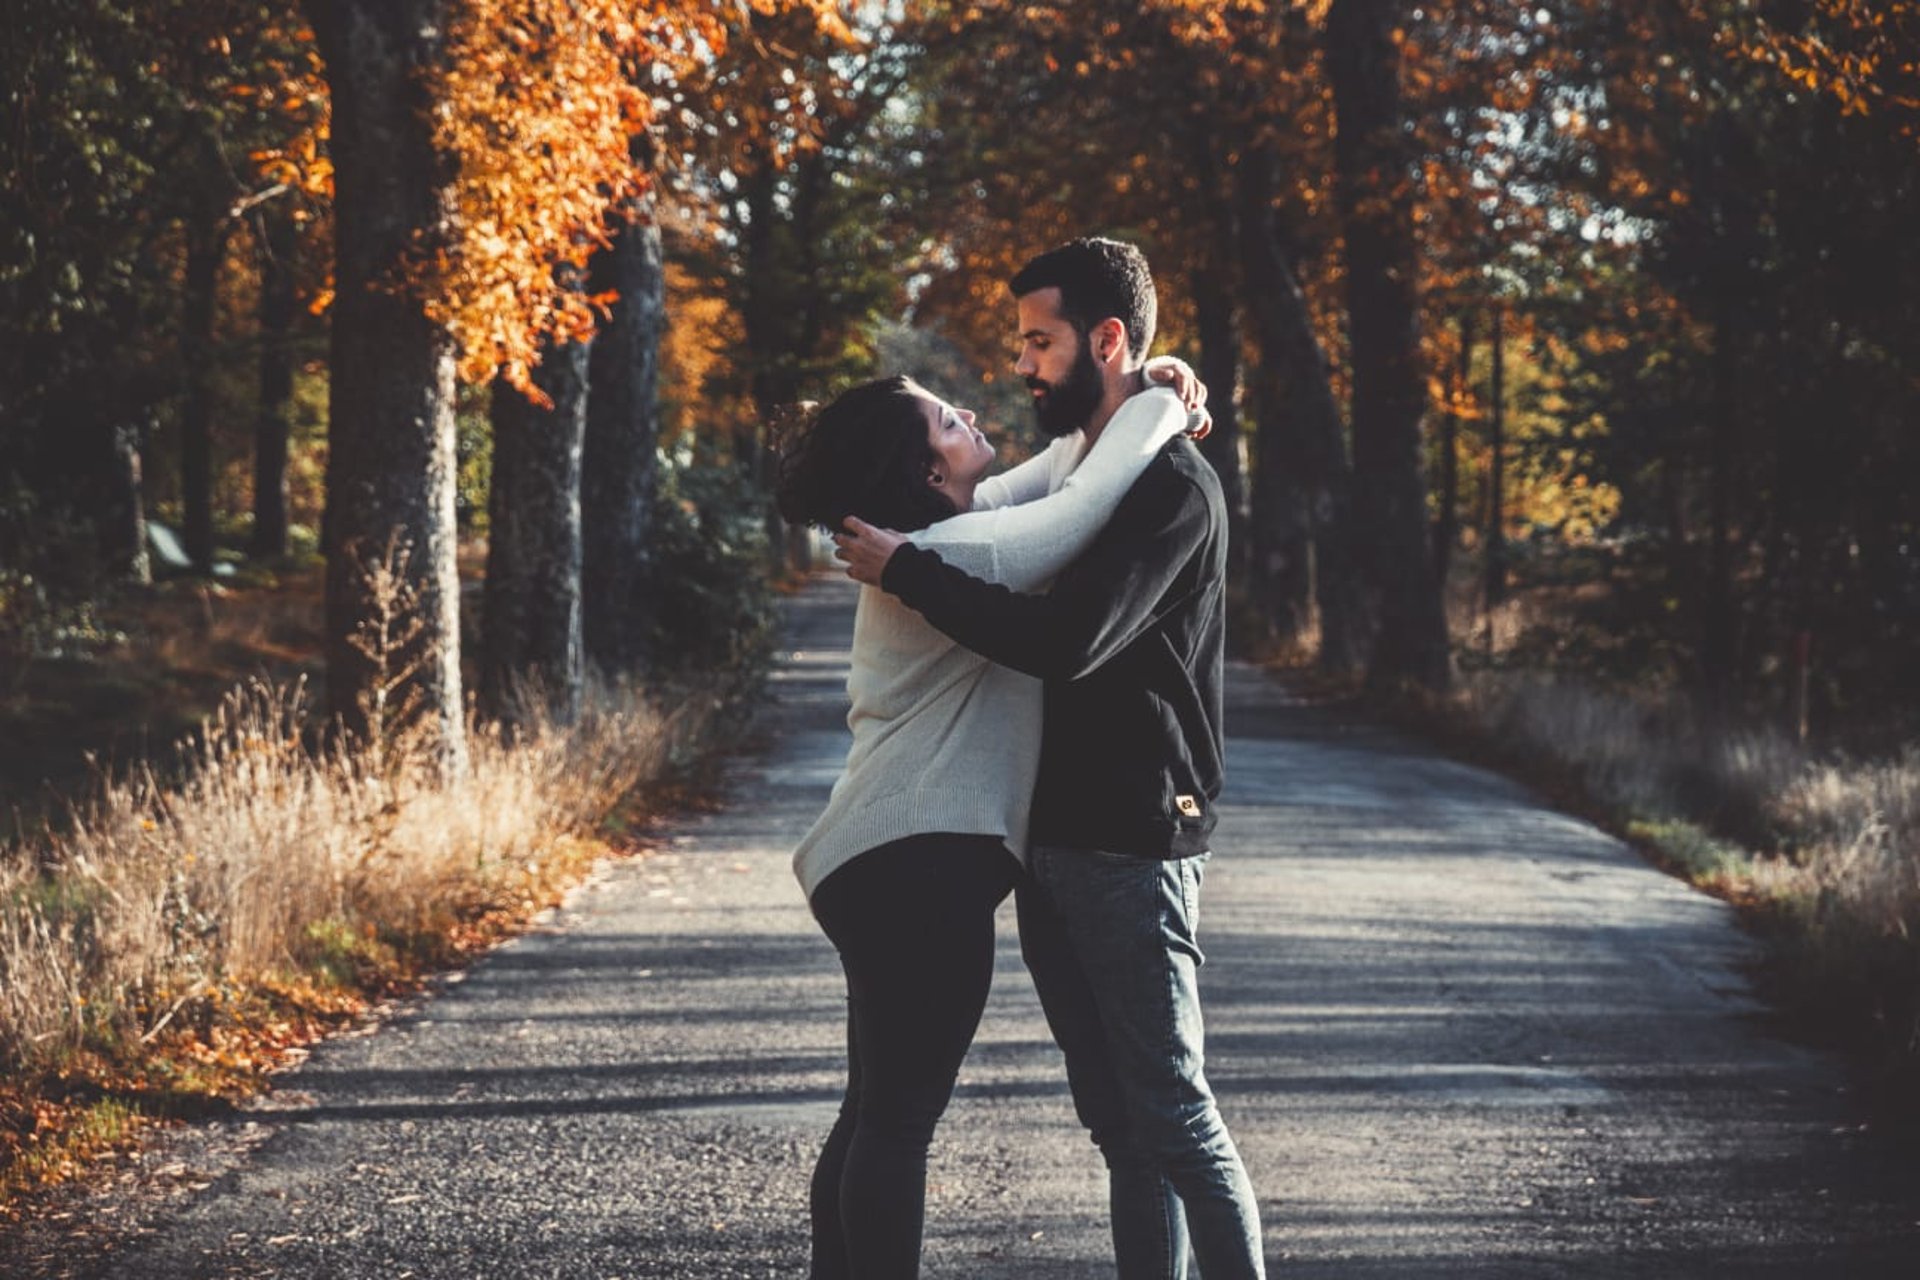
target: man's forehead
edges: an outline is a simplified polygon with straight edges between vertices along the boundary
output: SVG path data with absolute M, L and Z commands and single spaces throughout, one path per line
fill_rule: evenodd
M 1061 309 L 1062 291 L 1056 286 L 1049 286 L 1020 296 L 1017 300 L 1019 323 L 1023 332 L 1054 330 L 1070 327 Z

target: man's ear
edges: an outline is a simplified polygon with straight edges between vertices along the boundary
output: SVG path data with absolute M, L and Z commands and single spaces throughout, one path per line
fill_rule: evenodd
M 1117 360 L 1124 364 L 1127 351 L 1127 332 L 1123 323 L 1116 317 L 1109 317 L 1094 325 L 1089 334 L 1092 353 L 1097 363 L 1104 365 Z

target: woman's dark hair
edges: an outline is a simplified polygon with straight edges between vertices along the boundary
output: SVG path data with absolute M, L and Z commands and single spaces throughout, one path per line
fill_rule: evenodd
M 849 514 L 877 526 L 904 532 L 920 529 L 957 513 L 956 504 L 929 484 L 937 460 L 928 439 L 924 392 L 909 378 L 897 376 L 855 386 L 816 412 L 806 413 L 804 405 L 775 431 L 779 457 L 776 499 L 781 516 L 791 524 L 812 524 L 837 532 Z

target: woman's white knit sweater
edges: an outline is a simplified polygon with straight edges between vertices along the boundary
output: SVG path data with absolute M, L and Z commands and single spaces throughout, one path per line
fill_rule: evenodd
M 830 873 L 865 851 L 905 836 L 941 832 L 1000 836 L 1014 855 L 1024 859 L 1031 798 L 1039 757 L 1043 692 L 1038 679 L 998 666 L 959 646 L 889 594 L 865 586 L 858 600 L 848 685 L 852 747 L 825 810 L 792 855 L 795 872 L 808 897 Z M 973 509 L 909 535 L 912 541 L 975 576 L 1022 592 L 1041 589 L 1092 542 L 1116 504 L 1162 447 L 1187 426 L 1187 415 L 1174 392 L 1160 387 L 1129 398 L 1115 414 L 1090 451 L 1079 433 L 1062 438 L 1021 466 L 981 483 Z

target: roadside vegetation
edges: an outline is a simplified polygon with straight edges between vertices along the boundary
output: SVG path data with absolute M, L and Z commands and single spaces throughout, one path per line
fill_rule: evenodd
M 365 1012 L 369 1001 L 406 988 L 515 929 L 610 849 L 608 819 L 630 824 L 647 811 L 647 784 L 666 784 L 672 762 L 700 742 L 712 705 L 688 699 L 670 716 L 631 687 L 600 688 L 572 727 L 534 717 L 512 737 L 476 731 L 465 773 L 444 781 L 434 759 L 405 741 L 372 753 L 340 750 L 317 739 L 305 687 L 256 682 L 237 688 L 186 746 L 174 786 L 139 766 L 75 807 L 64 827 L 10 849 L 0 867 L 0 1187 L 12 1189 L 71 1171 L 88 1148 L 124 1135 L 138 1118 L 201 1108 L 256 1091 L 287 1049 Z
M 745 727 L 770 647 L 774 612 L 756 518 L 687 500 L 661 515 L 655 539 L 703 574 L 695 586 L 661 589 L 674 607 L 652 627 L 654 661 L 643 677 L 589 678 L 573 715 L 532 680 L 516 685 L 502 716 L 469 722 L 466 763 L 450 774 L 432 736 L 398 713 L 373 738 L 344 738 L 318 709 L 312 685 L 323 676 L 317 653 L 318 576 L 298 565 L 212 589 L 178 581 L 116 593 L 100 611 L 117 624 L 40 646 L 0 712 L 0 733 L 20 744 L 63 712 L 68 722 L 49 745 L 77 753 L 89 738 L 120 741 L 114 761 L 57 791 L 32 783 L 44 758 L 25 752 L 4 777 L 18 829 L 0 848 L 0 1215 L 21 1192 L 83 1174 L 93 1156 L 133 1141 L 146 1123 L 224 1108 L 260 1090 L 311 1041 L 350 1024 L 518 931 L 582 879 L 599 858 L 642 852 L 655 819 L 699 798 L 686 782 L 690 766 L 727 747 Z M 214 702 L 197 727 L 159 751 L 137 749 L 148 731 L 159 737 L 197 699 Z M 400 578 L 381 574 L 394 613 Z M 701 493 L 697 475 L 676 486 Z
M 1798 1036 L 1845 1051 L 1858 1063 L 1883 1115 L 1911 1118 L 1920 1077 L 1920 754 L 1903 704 L 1853 708 L 1845 717 L 1830 713 L 1818 734 L 1802 735 L 1791 691 L 1763 686 L 1734 709 L 1707 710 L 1660 654 L 1656 619 L 1631 620 L 1617 611 L 1625 591 L 1585 580 L 1570 592 L 1562 565 L 1533 582 L 1523 569 L 1502 605 L 1486 611 L 1477 576 L 1453 596 L 1461 680 L 1448 698 L 1398 703 L 1395 712 L 1417 729 L 1462 753 L 1521 778 L 1631 842 L 1672 873 L 1735 904 L 1766 945 L 1760 984 Z
M 1574 679 L 1537 674 L 1485 673 L 1466 680 L 1458 704 L 1500 761 L 1587 809 L 1695 884 L 1744 907 L 1773 949 L 1763 982 L 1799 1023 L 1864 1055 L 1885 1084 L 1920 1081 L 1920 748 L 1878 761 L 1815 752 L 1775 728 L 1712 729 L 1663 698 L 1593 688 Z

